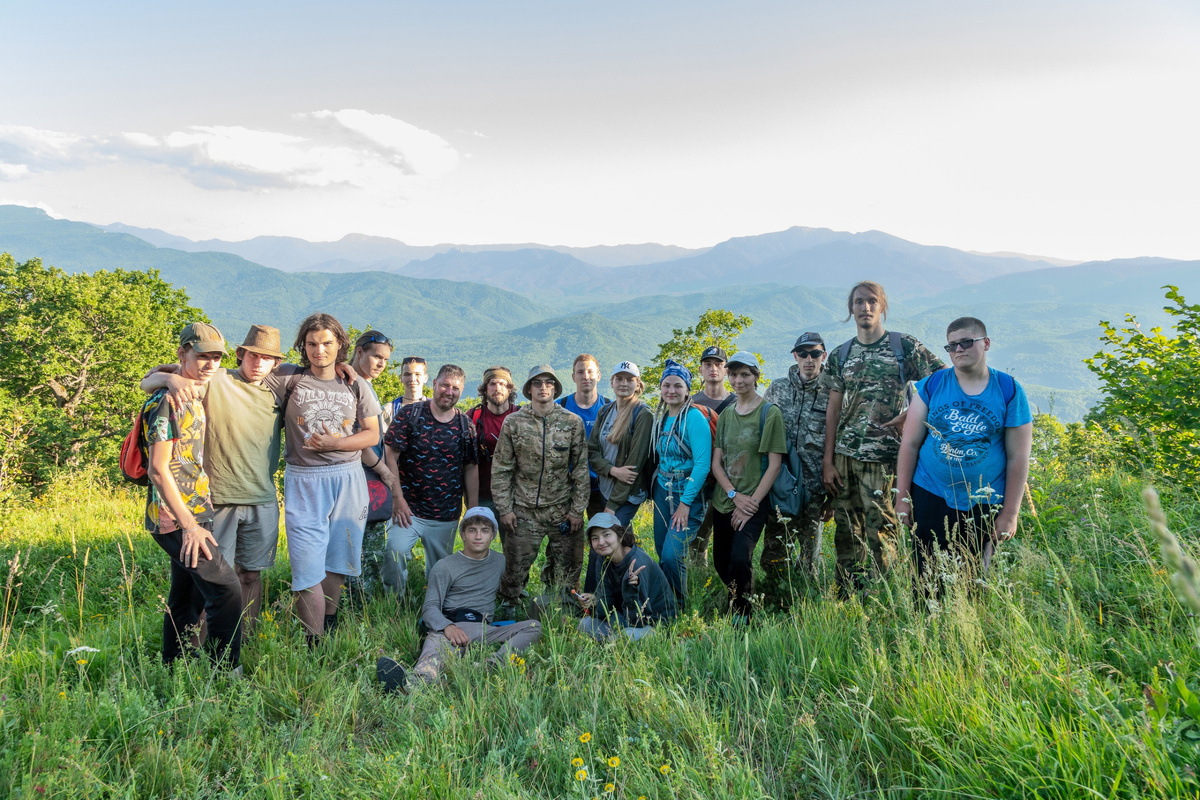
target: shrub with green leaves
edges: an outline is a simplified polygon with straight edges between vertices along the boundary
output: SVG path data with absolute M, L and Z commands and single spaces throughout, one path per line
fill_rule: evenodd
M 1105 349 L 1084 362 L 1100 379 L 1105 397 L 1089 417 L 1116 431 L 1125 456 L 1146 471 L 1180 484 L 1192 482 L 1200 476 L 1200 305 L 1188 305 L 1176 286 L 1167 286 L 1166 298 L 1173 302 L 1163 309 L 1174 318 L 1173 336 L 1156 327 L 1144 332 L 1133 315 L 1126 315 L 1126 326 L 1118 328 L 1106 321 L 1100 322 Z

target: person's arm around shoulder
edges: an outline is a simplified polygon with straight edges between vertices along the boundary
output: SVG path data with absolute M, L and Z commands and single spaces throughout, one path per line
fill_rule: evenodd
M 898 456 L 897 469 L 895 508 L 896 514 L 901 523 L 908 526 L 912 525 L 911 492 L 912 482 L 921 447 L 926 437 L 926 423 L 928 415 L 928 406 L 919 391 L 914 396 L 908 410 Z
M 143 377 L 139 384 L 139 388 L 149 395 L 161 389 L 167 389 L 167 401 L 173 409 L 182 409 L 188 402 L 201 400 L 204 392 L 202 383 L 184 377 L 178 374 L 178 364 L 164 364 L 154 368 Z

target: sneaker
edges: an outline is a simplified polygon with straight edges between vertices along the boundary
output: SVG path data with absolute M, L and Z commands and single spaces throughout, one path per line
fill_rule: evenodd
M 383 686 L 384 693 L 393 693 L 398 692 L 408 695 L 407 676 L 405 669 L 399 662 L 387 657 L 380 657 L 376 663 L 377 677 Z

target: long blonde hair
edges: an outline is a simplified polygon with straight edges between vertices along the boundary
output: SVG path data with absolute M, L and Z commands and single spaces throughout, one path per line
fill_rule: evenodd
M 617 408 L 616 415 L 606 439 L 610 444 L 619 445 L 627 434 L 630 424 L 630 420 L 636 409 L 641 402 L 640 398 L 644 391 L 645 387 L 640 377 L 635 377 L 635 390 L 626 403 L 621 405 L 622 399 L 618 397 L 614 402 Z

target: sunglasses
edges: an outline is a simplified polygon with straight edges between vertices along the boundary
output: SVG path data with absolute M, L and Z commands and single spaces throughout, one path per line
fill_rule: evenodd
M 972 348 L 976 342 L 987 339 L 989 337 L 977 337 L 951 342 L 944 346 L 944 350 L 949 353 L 953 353 L 957 350 L 967 350 Z
M 530 381 L 530 387 L 533 388 L 549 387 L 553 388 L 556 386 L 556 382 L 552 379 L 536 379 L 536 378 Z
M 381 335 L 372 335 L 361 342 L 360 346 L 363 346 L 376 343 L 382 343 L 389 347 L 393 347 L 393 343 L 388 337 Z
M 402 366 L 412 363 L 416 363 L 424 365 L 427 363 L 425 358 L 409 356 L 404 358 L 401 363 Z
M 813 358 L 818 359 L 824 355 L 825 351 L 817 349 L 804 349 L 793 351 L 798 357 L 806 359 L 809 358 Z

